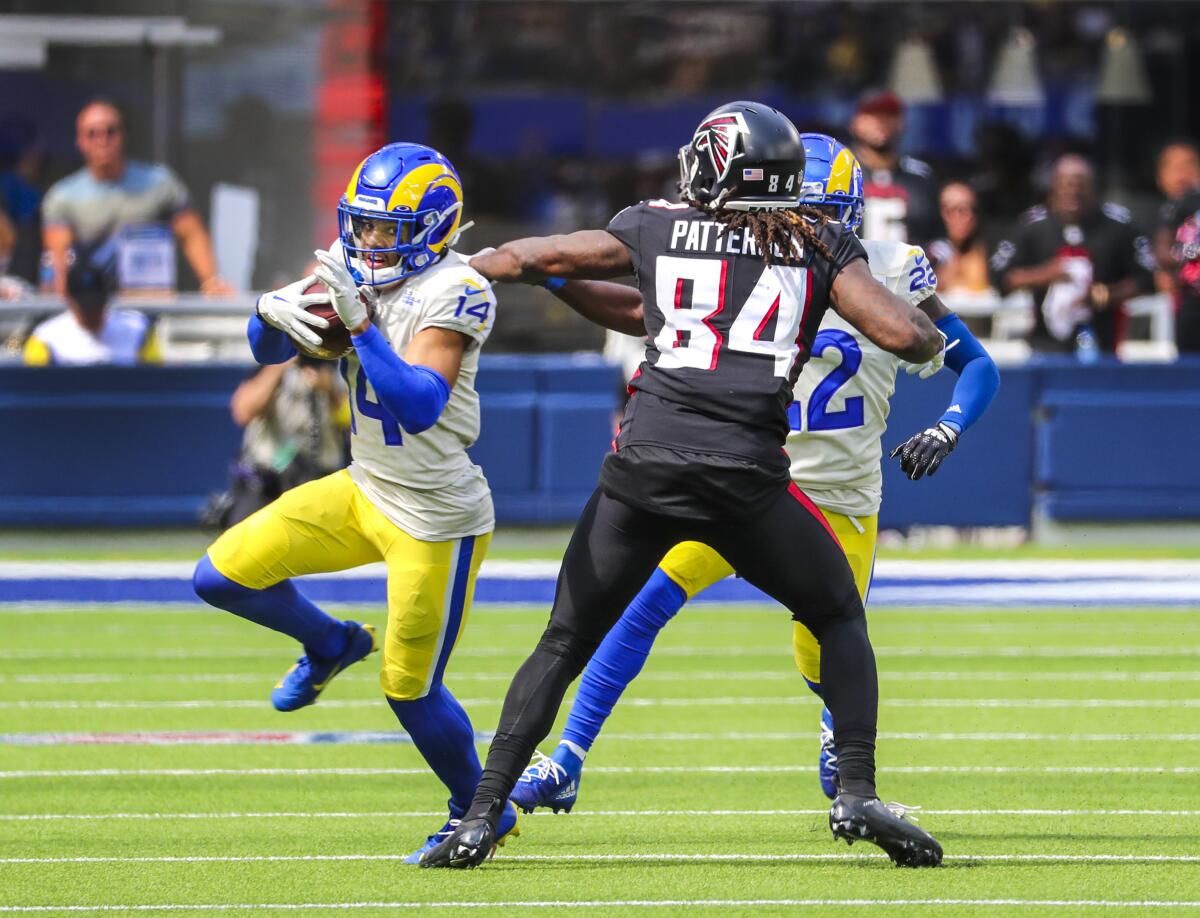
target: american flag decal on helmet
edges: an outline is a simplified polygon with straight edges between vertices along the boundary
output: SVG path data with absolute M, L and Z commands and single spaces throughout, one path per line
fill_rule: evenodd
M 717 116 L 701 124 L 697 129 L 693 138 L 693 146 L 698 151 L 707 151 L 718 180 L 722 181 L 728 176 L 733 161 L 743 154 L 735 152 L 738 135 L 749 132 L 740 111 Z

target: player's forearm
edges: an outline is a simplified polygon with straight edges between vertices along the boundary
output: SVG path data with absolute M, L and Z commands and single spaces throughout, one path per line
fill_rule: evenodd
M 603 230 L 586 230 L 564 235 L 518 239 L 504 244 L 494 251 L 471 259 L 470 266 L 492 281 L 516 283 L 535 283 L 551 276 L 576 279 L 605 279 L 631 273 L 632 267 L 627 250 L 615 236 Z
M 251 316 L 246 330 L 252 354 L 256 362 L 262 365 L 282 364 L 299 353 L 292 340 L 282 331 L 269 325 L 256 314 Z
M 931 320 L 922 312 L 878 282 L 869 272 L 865 260 L 859 259 L 850 263 L 835 276 L 831 289 L 831 302 L 837 312 L 876 345 L 910 363 L 921 364 L 933 359 L 943 346 L 943 338 Z
M 960 433 L 977 421 L 988 409 L 1000 386 L 1000 375 L 994 361 L 957 315 L 952 314 L 937 322 L 937 326 L 947 337 L 946 366 L 958 375 L 950 405 L 939 421 L 955 428 Z
M 636 289 L 620 284 L 602 281 L 563 280 L 550 277 L 544 285 L 558 298 L 583 317 L 596 324 L 611 330 L 636 337 L 645 337 L 643 300 Z
M 352 337 L 358 357 L 381 406 L 410 434 L 419 433 L 433 426 L 442 414 L 450 395 L 450 386 L 442 375 L 428 367 L 411 365 L 394 352 L 378 328 L 372 325 L 363 334 Z

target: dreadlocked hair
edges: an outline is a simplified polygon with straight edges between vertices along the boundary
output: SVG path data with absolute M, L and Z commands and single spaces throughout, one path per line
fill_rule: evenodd
M 819 236 L 818 227 L 830 222 L 831 218 L 817 209 L 806 205 L 800 205 L 794 208 L 751 211 L 735 210 L 723 206 L 728 194 L 728 189 L 723 191 L 710 203 L 703 203 L 688 195 L 684 197 L 687 203 L 703 212 L 721 225 L 723 235 L 738 229 L 750 233 L 755 240 L 765 263 L 769 264 L 773 253 L 780 252 L 783 265 L 796 265 L 799 260 L 794 242 L 798 236 L 801 243 L 810 247 L 827 261 L 832 261 L 834 256 L 828 246 Z

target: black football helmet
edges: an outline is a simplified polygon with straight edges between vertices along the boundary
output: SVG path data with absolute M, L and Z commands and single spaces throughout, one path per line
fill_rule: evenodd
M 697 128 L 690 142 L 679 150 L 681 175 L 680 190 L 683 199 L 709 204 L 722 195 L 721 206 L 737 210 L 794 208 L 800 203 L 805 165 L 805 152 L 800 133 L 788 117 L 772 107 L 754 102 L 738 101 L 721 106 L 705 117 Z

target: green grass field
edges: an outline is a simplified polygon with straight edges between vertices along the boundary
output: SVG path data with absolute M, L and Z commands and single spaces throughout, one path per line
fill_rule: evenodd
M 237 913 L 275 914 L 291 903 L 319 915 L 356 903 L 355 914 L 373 915 L 436 904 L 453 913 L 484 902 L 514 913 L 534 903 L 572 903 L 571 913 L 772 914 L 796 910 L 839 915 L 1073 914 L 1188 911 L 1200 908 L 1200 630 L 1192 610 L 876 610 L 871 621 L 881 672 L 880 790 L 884 798 L 922 805 L 921 823 L 941 839 L 948 856 L 939 870 L 897 870 L 868 847 L 832 843 L 815 774 L 817 705 L 791 667 L 787 615 L 767 607 L 710 607 L 688 609 L 670 628 L 590 757 L 579 804 L 573 814 L 522 817 L 522 834 L 477 872 L 423 871 L 398 862 L 443 821 L 444 792 L 408 745 L 0 745 L 0 911 L 82 905 L 119 913 L 150 905 L 214 906 Z M 314 708 L 284 716 L 270 710 L 266 694 L 293 654 L 287 640 L 225 615 L 196 608 L 40 610 L 0 607 L 0 734 L 64 732 L 396 730 L 376 687 L 375 657 L 342 675 Z M 477 608 L 446 679 L 482 731 L 494 728 L 507 681 L 540 632 L 546 609 Z M 346 610 L 382 625 L 380 608 Z

